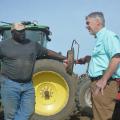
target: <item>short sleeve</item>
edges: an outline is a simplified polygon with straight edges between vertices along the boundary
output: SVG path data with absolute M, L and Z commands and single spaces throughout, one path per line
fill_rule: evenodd
M 111 35 L 107 36 L 107 38 L 105 40 L 104 46 L 105 44 L 104 48 L 105 46 L 105 50 L 109 58 L 111 59 L 115 54 L 120 53 L 120 37 L 117 35 Z
M 48 52 L 48 50 L 40 45 L 39 43 L 36 43 L 37 56 L 37 59 L 41 58 L 45 56 L 47 56 Z

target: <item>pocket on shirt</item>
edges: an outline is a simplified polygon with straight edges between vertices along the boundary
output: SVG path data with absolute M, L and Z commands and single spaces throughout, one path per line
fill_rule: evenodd
M 101 44 L 97 44 L 93 50 L 92 55 L 92 56 L 101 55 L 99 54 L 104 54 L 104 49 Z

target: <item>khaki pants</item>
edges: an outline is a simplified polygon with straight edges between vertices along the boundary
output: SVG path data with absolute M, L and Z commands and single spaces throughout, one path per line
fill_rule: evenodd
M 115 81 L 111 81 L 109 85 L 108 84 L 104 90 L 104 95 L 101 94 L 101 92 L 96 96 L 95 97 L 92 93 L 92 104 L 93 116 L 93 120 L 111 120 L 115 105 L 115 99 L 117 94 L 118 88 L 117 82 Z M 94 91 L 96 86 L 96 82 L 98 81 L 95 81 L 91 83 L 91 90 Z

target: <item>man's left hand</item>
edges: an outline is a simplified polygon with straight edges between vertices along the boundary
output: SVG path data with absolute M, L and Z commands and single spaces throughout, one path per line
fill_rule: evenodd
M 95 87 L 94 95 L 98 95 L 101 91 L 102 96 L 104 93 L 104 91 L 103 93 L 105 86 L 106 88 L 107 82 L 108 81 L 102 79 L 98 80 L 98 82 L 96 84 L 96 89 Z

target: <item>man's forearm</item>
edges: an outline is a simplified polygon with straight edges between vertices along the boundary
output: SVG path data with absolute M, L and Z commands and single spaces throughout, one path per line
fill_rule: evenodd
M 113 74 L 113 72 L 114 74 L 117 69 L 120 62 L 120 58 L 114 57 L 113 56 L 112 60 L 111 60 L 107 70 L 106 71 L 102 78 L 103 80 L 107 81 Z
M 48 50 L 48 56 L 53 59 L 61 60 L 65 60 L 66 58 L 66 57 L 60 54 L 55 52 L 56 51 Z

